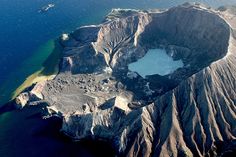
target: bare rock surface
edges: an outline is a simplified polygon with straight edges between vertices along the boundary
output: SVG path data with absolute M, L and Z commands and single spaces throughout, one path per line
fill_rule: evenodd
M 134 157 L 139 156 L 159 156 L 163 157 L 176 156 L 215 156 L 230 150 L 234 146 L 234 142 L 230 143 L 229 147 L 225 146 L 219 149 L 219 142 L 226 143 L 235 139 L 236 135 L 236 46 L 235 30 L 236 21 L 234 12 L 226 8 L 215 10 L 199 5 L 192 5 L 186 4 L 166 10 L 143 11 L 133 10 L 113 10 L 101 25 L 82 27 L 69 35 L 67 40 L 60 41 L 64 48 L 60 66 L 60 71 L 54 80 L 48 81 L 40 87 L 40 94 L 30 91 L 22 94 L 17 98 L 23 105 L 38 102 L 47 102 L 51 109 L 63 118 L 63 123 L 61 131 L 75 140 L 80 140 L 86 138 L 95 138 L 109 141 L 114 146 L 118 155 Z M 184 63 L 184 67 L 178 69 L 172 73 L 165 76 L 153 75 L 143 78 L 136 73 L 128 70 L 128 64 L 136 61 L 144 56 L 148 50 L 154 48 L 164 48 L 171 57 L 175 60 L 181 59 Z M 32 94 L 35 98 L 31 98 Z

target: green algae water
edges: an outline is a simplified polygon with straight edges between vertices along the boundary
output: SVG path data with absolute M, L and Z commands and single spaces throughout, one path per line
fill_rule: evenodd
M 28 87 L 32 86 L 32 84 L 49 79 L 51 79 L 58 73 L 59 69 L 59 63 L 62 53 L 62 48 L 60 44 L 56 41 L 51 40 L 39 50 L 40 51 L 36 53 L 41 53 L 42 57 L 40 57 L 35 60 L 34 57 L 29 61 L 36 61 L 36 63 L 40 62 L 44 61 L 41 66 L 41 69 L 40 69 L 28 77 L 27 78 L 15 91 L 11 94 L 11 99 L 13 99 Z M 47 57 L 46 59 L 44 58 Z
M 55 70 L 55 68 L 58 63 L 58 62 L 60 55 L 60 50 L 57 49 L 59 48 L 54 45 L 56 45 L 54 40 L 50 40 L 47 42 L 38 49 L 30 58 L 26 60 L 18 67 L 16 67 L 17 71 L 17 72 L 11 74 L 11 75 L 8 80 L 4 81 L 3 84 L 0 89 L 0 93 L 4 93 L 0 100 L 0 104 L 3 104 L 10 100 L 14 95 L 15 90 L 22 84 L 29 75 L 35 72 L 39 71 L 43 68 L 44 68 L 43 73 L 44 71 L 45 75 L 52 74 Z

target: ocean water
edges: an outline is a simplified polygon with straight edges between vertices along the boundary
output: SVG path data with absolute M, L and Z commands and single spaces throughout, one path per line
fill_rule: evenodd
M 158 74 L 162 76 L 169 74 L 173 72 L 177 69 L 183 67 L 183 63 L 181 60 L 175 61 L 169 56 L 167 54 L 165 50 L 163 49 L 150 49 L 145 55 L 144 57 L 135 62 L 128 65 L 129 70 L 134 71 L 138 73 L 144 78 L 148 75 L 151 75 Z
M 0 106 L 9 100 L 11 94 L 28 76 L 41 68 L 44 61 L 53 50 L 52 40 L 58 37 L 63 33 L 72 31 L 80 26 L 88 24 L 96 24 L 103 20 L 104 16 L 113 8 L 127 8 L 140 9 L 165 8 L 184 3 L 186 0 L 1 0 L 0 3 L 0 87 Z M 50 122 L 44 121 L 37 116 L 41 109 L 37 107 L 31 107 L 28 109 L 24 109 L 20 111 L 13 111 L 0 114 L 0 157 L 6 157 L 25 156 L 29 157 L 46 156 L 58 156 L 58 153 L 65 157 L 66 151 L 70 152 L 73 147 L 79 150 L 68 156 L 89 156 L 90 150 L 81 146 L 61 139 L 51 133 L 43 133 L 39 131 L 42 127 L 49 127 Z M 236 0 L 194 0 L 214 7 L 236 4 Z M 47 12 L 42 14 L 37 12 L 40 8 L 49 3 L 55 3 L 56 6 Z
M 131 8 L 138 9 L 161 8 L 166 8 L 184 3 L 186 0 L 109 0 L 10 0 L 1 0 L 0 3 L 0 75 L 0 106 L 9 100 L 13 91 L 21 84 L 23 83 L 26 77 L 41 68 L 41 63 L 45 60 L 47 55 L 38 59 L 38 62 L 33 62 L 32 64 L 31 58 L 40 55 L 40 51 L 41 47 L 49 46 L 48 51 L 50 54 L 50 45 L 47 43 L 56 38 L 65 32 L 70 32 L 80 26 L 88 24 L 96 24 L 102 21 L 105 15 L 113 8 Z M 227 4 L 225 5 L 236 4 L 236 0 L 194 0 L 215 7 Z M 38 13 L 39 8 L 49 3 L 55 3 L 56 6 L 44 14 Z M 195 1 L 191 0 L 189 1 L 191 2 Z

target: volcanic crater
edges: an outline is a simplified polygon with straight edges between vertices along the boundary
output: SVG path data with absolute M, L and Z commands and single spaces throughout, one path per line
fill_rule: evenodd
M 232 140 L 236 137 L 235 112 L 236 95 L 234 91 L 236 87 L 235 82 L 236 68 L 234 64 L 235 58 L 235 39 L 233 35 L 235 31 L 233 18 L 227 18 L 235 15 L 227 13 L 227 9 L 223 11 L 211 9 L 201 5 L 186 4 L 165 10 L 152 10 L 148 11 L 115 9 L 108 14 L 102 24 L 81 27 L 59 41 L 63 48 L 63 55 L 60 65 L 60 73 L 52 80 L 37 83 L 32 89 L 18 96 L 18 105 L 22 106 L 43 103 L 48 103 L 48 115 L 58 115 L 64 119 L 61 131 L 75 140 L 90 138 L 101 139 L 111 142 L 118 154 L 128 156 L 150 156 L 155 155 L 166 156 L 191 155 L 203 156 L 207 154 L 216 141 Z M 129 65 L 143 58 L 152 49 L 162 49 L 175 61 L 181 60 L 184 65 L 165 75 L 154 74 L 143 77 L 137 72 L 129 70 Z M 231 92 L 226 93 L 226 89 Z

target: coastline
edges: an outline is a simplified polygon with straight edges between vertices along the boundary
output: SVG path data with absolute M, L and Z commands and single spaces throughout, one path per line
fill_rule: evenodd
M 49 80 L 54 79 L 57 74 L 59 71 L 59 61 L 61 57 L 61 46 L 58 41 L 59 40 L 55 40 L 53 43 L 54 47 L 52 51 L 49 55 L 47 59 L 43 62 L 42 67 L 41 69 L 35 72 L 26 78 L 26 80 L 13 92 L 11 96 L 11 100 L 15 99 L 19 94 L 31 86 L 36 83 L 45 81 Z
M 13 73 L 8 77 L 9 79 L 5 81 L 1 87 L 0 86 L 0 91 L 3 96 L 0 99 L 0 107 L 1 107 L 8 102 L 12 100 L 20 93 L 33 84 L 37 82 L 44 81 L 44 80 L 53 79 L 58 72 L 59 70 L 59 60 L 61 56 L 61 48 L 58 42 L 58 40 L 50 40 L 38 48 L 29 59 L 22 63 L 22 64 L 18 69 L 17 73 Z M 21 78 L 17 77 L 19 76 L 23 76 Z

